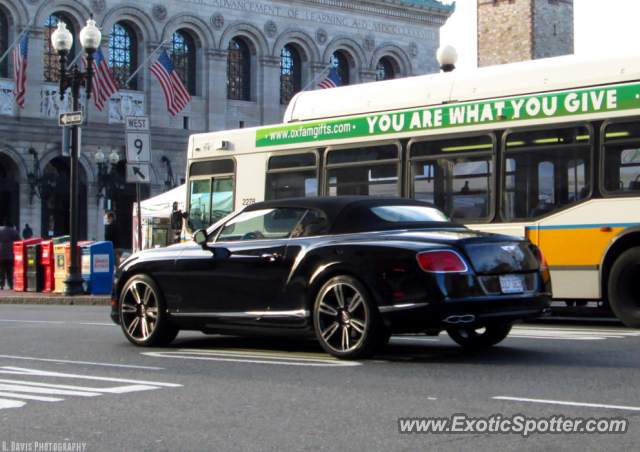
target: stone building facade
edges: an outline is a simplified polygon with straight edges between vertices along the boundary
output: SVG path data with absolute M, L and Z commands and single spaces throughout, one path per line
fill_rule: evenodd
M 166 157 L 171 163 L 176 185 L 185 178 L 187 140 L 192 133 L 261 125 L 280 122 L 290 96 L 310 84 L 312 90 L 328 73 L 327 67 L 332 61 L 348 84 L 374 82 L 380 78 L 397 78 L 439 71 L 435 53 L 439 45 L 439 29 L 455 9 L 436 0 L 168 0 L 163 2 L 136 0 L 2 0 L 0 7 L 0 54 L 4 53 L 30 22 L 25 106 L 22 110 L 13 99 L 13 70 L 11 55 L 0 64 L 0 217 L 11 216 L 21 229 L 28 222 L 37 237 L 69 233 L 69 159 L 65 156 L 63 131 L 58 125 L 58 113 L 71 110 L 69 99 L 59 100 L 57 78 L 57 58 L 47 43 L 57 21 L 66 22 L 76 40 L 91 13 L 104 34 L 101 48 L 121 88 L 99 112 L 92 100 L 80 99 L 87 123 L 82 127 L 80 166 L 80 238 L 102 239 L 104 208 L 116 210 L 130 232 L 131 210 L 135 195 L 135 184 L 125 184 L 125 116 L 149 116 L 151 128 L 151 184 L 143 187 L 143 197 L 154 196 L 168 187 Z M 161 86 L 148 68 L 159 56 L 158 50 L 165 47 L 193 100 L 175 117 L 168 112 Z M 117 165 L 103 164 L 113 175 L 100 178 L 94 156 L 100 146 L 106 158 L 115 150 L 121 160 Z M 109 181 L 107 193 L 111 204 L 105 206 L 99 199 L 100 179 Z M 39 180 L 33 175 L 37 158 L 41 173 Z M 133 71 L 150 57 L 143 69 L 133 76 Z M 76 56 L 80 47 L 77 41 L 69 57 Z
M 482 67 L 573 54 L 574 50 L 574 23 L 573 0 L 478 0 L 478 67 Z

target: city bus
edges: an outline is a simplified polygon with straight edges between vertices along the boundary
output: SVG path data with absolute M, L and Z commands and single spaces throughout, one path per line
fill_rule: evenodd
M 188 143 L 187 203 L 189 215 L 186 234 L 214 223 L 235 209 L 263 200 L 311 196 L 357 195 L 388 195 L 425 200 L 436 205 L 453 219 L 477 230 L 527 237 L 544 251 L 551 273 L 554 299 L 575 302 L 597 301 L 600 306 L 611 307 L 618 318 L 630 327 L 640 327 L 640 205 L 640 55 L 598 58 L 559 57 L 467 71 L 457 71 L 298 93 L 288 105 L 282 124 L 191 135 Z

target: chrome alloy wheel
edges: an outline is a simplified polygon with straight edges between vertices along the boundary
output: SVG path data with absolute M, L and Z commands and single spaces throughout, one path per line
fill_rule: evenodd
M 338 282 L 324 287 L 318 307 L 315 312 L 319 329 L 319 335 L 324 343 L 331 349 L 340 353 L 352 351 L 360 346 L 368 333 L 370 321 L 370 313 L 362 295 L 354 285 L 343 282 Z
M 128 287 L 121 301 L 121 318 L 123 328 L 130 337 L 137 341 L 146 341 L 152 334 L 157 324 L 158 318 L 158 297 L 154 290 L 150 285 L 143 281 L 138 280 L 131 283 Z

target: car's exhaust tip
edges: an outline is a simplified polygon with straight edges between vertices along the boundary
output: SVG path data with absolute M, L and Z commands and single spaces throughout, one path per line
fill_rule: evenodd
M 541 312 L 541 316 L 550 316 L 551 314 L 551 309 L 549 308 L 544 308 Z
M 443 322 L 451 324 L 466 323 L 470 323 L 474 321 L 476 319 L 474 315 L 456 315 L 450 316 L 444 319 Z

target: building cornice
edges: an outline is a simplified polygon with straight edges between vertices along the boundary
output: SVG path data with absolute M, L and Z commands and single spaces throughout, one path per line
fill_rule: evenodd
M 388 17 L 393 17 L 431 23 L 439 25 L 444 25 L 449 16 L 455 11 L 455 5 L 445 5 L 433 0 L 371 0 L 367 1 L 351 0 L 297 0 L 296 3 L 309 4 L 315 4 L 320 6 L 349 11 L 358 11 L 381 15 Z

